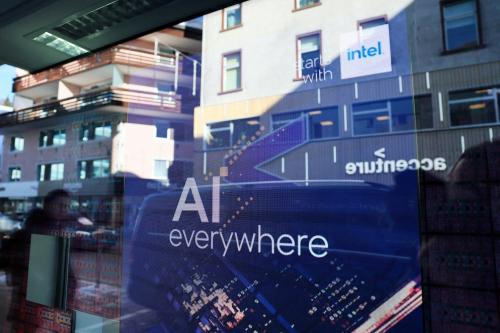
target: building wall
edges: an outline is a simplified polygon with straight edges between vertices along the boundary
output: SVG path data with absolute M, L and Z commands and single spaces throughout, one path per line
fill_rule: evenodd
M 339 35 L 357 30 L 357 21 L 377 16 L 387 15 L 390 22 L 392 51 L 394 59 L 394 73 L 410 73 L 408 46 L 407 48 L 406 20 L 403 11 L 412 2 L 408 0 L 391 2 L 381 0 L 371 1 L 356 1 L 347 6 L 341 0 L 325 1 L 319 6 L 299 11 L 293 12 L 294 4 L 292 0 L 253 0 L 242 4 L 242 27 L 220 33 L 222 16 L 221 11 L 206 15 L 204 21 L 203 48 L 203 81 L 202 106 L 207 106 L 289 93 L 296 90 L 307 89 L 301 80 L 296 81 L 296 36 L 312 32 L 321 31 L 322 39 L 322 55 L 325 61 L 333 61 L 331 68 L 334 74 L 334 80 L 325 84 L 339 83 Z M 242 92 L 221 95 L 221 64 L 222 54 L 241 49 L 242 57 Z

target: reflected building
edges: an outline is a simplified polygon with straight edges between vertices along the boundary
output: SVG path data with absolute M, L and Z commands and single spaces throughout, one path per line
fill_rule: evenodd
M 15 111 L 0 115 L 0 129 L 5 138 L 3 147 L 4 159 L 0 195 L 4 211 L 22 218 L 22 214 L 40 202 L 42 197 L 55 188 L 62 188 L 74 193 L 73 208 L 102 225 L 118 227 L 123 217 L 122 206 L 124 179 L 144 179 L 141 186 L 155 188 L 169 185 L 168 169 L 175 163 L 177 172 L 189 175 L 192 171 L 192 120 L 194 107 L 199 104 L 201 29 L 184 23 L 78 59 L 34 74 L 22 73 L 14 81 Z
M 500 5 L 492 0 L 363 1 L 350 5 L 336 1 L 267 1 L 255 0 L 206 15 L 204 22 L 204 48 L 201 105 L 195 112 L 195 176 L 209 183 L 213 175 L 220 175 L 230 182 L 301 180 L 311 185 L 323 180 L 364 181 L 398 187 L 399 175 L 414 173 L 415 202 L 420 201 L 422 275 L 426 332 L 462 331 L 479 332 L 497 332 L 499 325 L 499 301 L 498 296 L 500 245 L 498 237 L 498 183 L 500 119 L 500 51 L 498 21 Z M 381 60 L 367 64 L 379 55 Z

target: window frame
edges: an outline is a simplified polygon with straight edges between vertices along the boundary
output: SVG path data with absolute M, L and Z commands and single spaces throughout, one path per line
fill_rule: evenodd
M 479 49 L 484 47 L 483 41 L 482 24 L 480 6 L 479 0 L 469 0 L 475 2 L 476 16 L 477 40 L 477 44 L 473 46 L 469 46 L 453 49 L 448 49 L 447 44 L 447 35 L 446 28 L 445 19 L 444 15 L 445 7 L 454 3 L 462 2 L 468 0 L 440 0 L 440 18 L 441 24 L 442 46 L 443 50 L 441 55 L 445 55 L 452 54 L 467 51 Z
M 246 121 L 257 120 L 261 128 L 262 126 L 262 121 L 260 115 L 255 117 L 241 118 L 209 123 L 205 125 L 204 130 L 203 147 L 204 151 L 213 151 L 231 149 L 237 145 L 234 139 L 235 130 L 235 122 L 240 121 Z M 229 146 L 210 148 L 207 143 L 207 137 L 212 131 L 216 132 L 220 132 L 229 131 Z M 222 123 L 228 123 L 228 126 L 219 128 L 213 130 L 209 127 L 218 124 Z M 242 146 L 241 144 L 237 147 Z
M 322 5 L 322 0 L 321 0 L 317 3 L 316 3 L 309 5 L 301 7 L 299 5 L 299 1 L 301 0 L 293 0 L 293 7 L 292 12 L 295 12 L 304 10 L 317 7 L 321 5 Z
M 65 163 L 63 162 L 51 162 L 49 163 L 45 163 L 39 164 L 37 165 L 37 169 L 36 178 L 38 182 L 55 181 L 63 181 L 64 179 L 65 167 Z M 59 179 L 51 179 L 52 173 L 52 169 L 53 165 L 62 165 L 62 177 Z M 44 168 L 44 172 L 43 179 L 39 176 L 41 176 L 40 173 L 42 167 Z
M 101 158 L 85 159 L 77 161 L 77 166 L 76 170 L 77 174 L 77 178 L 79 181 L 83 181 L 93 179 L 102 179 L 109 178 L 111 175 L 111 161 L 109 157 L 103 157 Z M 107 176 L 102 176 L 94 177 L 94 162 L 99 161 L 103 161 L 105 160 L 108 162 L 109 170 L 108 169 L 109 175 Z M 80 172 L 81 174 L 82 167 L 81 167 L 84 162 L 85 162 L 85 178 L 81 178 Z
M 60 128 L 58 129 L 46 129 L 40 130 L 38 140 L 38 147 L 39 149 L 43 149 L 61 147 L 65 146 L 67 144 L 68 140 L 67 132 L 65 128 Z M 56 134 L 60 134 L 63 133 L 64 135 L 64 143 L 62 144 L 54 144 L 54 138 Z M 42 137 L 44 133 L 47 137 L 47 144 L 43 145 L 41 144 L 42 142 Z
M 304 80 L 302 74 L 302 54 L 299 45 L 300 39 L 308 37 L 318 35 L 319 43 L 319 54 L 320 68 L 323 68 L 322 64 L 323 54 L 323 47 L 322 30 L 317 30 L 312 32 L 296 35 L 295 41 L 296 55 L 296 70 L 295 77 L 294 81 L 300 81 Z
M 17 153 L 25 151 L 24 150 L 25 144 L 25 140 L 24 136 L 20 136 L 15 135 L 11 136 L 11 137 L 9 149 L 9 152 L 13 153 Z M 22 139 L 22 149 L 15 149 L 15 140 L 18 139 Z M 13 148 L 14 146 L 14 150 Z
M 8 171 L 8 181 L 11 182 L 20 182 L 22 179 L 22 167 L 20 166 L 9 166 Z M 12 179 L 12 171 L 14 171 L 15 170 L 19 170 L 19 179 L 15 180 Z
M 306 137 L 308 142 L 312 142 L 328 140 L 337 139 L 341 137 L 342 133 L 340 125 L 340 109 L 338 105 L 331 105 L 327 106 L 318 108 L 313 108 L 305 110 L 294 111 L 290 111 L 278 113 L 271 116 L 271 125 L 270 127 L 273 132 L 304 116 L 306 117 Z M 333 109 L 337 113 L 338 131 L 336 136 L 332 136 L 317 138 L 313 138 L 312 135 L 310 125 L 311 127 L 311 117 L 315 116 L 310 113 L 317 111 L 321 111 L 321 112 L 330 110 Z M 287 114 L 298 114 L 298 117 L 292 119 L 287 122 L 285 121 L 281 121 L 275 122 L 273 119 L 274 116 L 286 115 Z M 274 127 L 276 123 L 282 123 L 278 127 Z
M 221 10 L 221 28 L 220 32 L 222 33 L 223 32 L 230 31 L 235 29 L 240 28 L 243 26 L 243 3 L 239 3 L 225 8 Z M 230 8 L 235 6 L 239 6 L 240 8 L 240 23 L 231 27 L 227 28 L 227 19 L 226 15 L 227 11 L 226 10 Z
M 78 139 L 80 143 L 86 143 L 94 141 L 108 140 L 113 137 L 113 123 L 110 119 L 109 121 L 104 120 L 102 121 L 97 121 L 80 124 Z M 99 127 L 107 127 L 110 126 L 110 136 L 106 136 L 96 137 L 96 129 Z M 85 126 L 89 132 L 89 136 L 85 141 L 84 137 Z
M 497 124 L 500 122 L 500 86 L 496 87 L 495 86 L 491 87 L 481 87 L 468 89 L 452 90 L 448 91 L 448 110 L 449 122 L 450 128 L 471 128 L 485 126 L 489 126 Z M 487 100 L 491 100 L 494 102 L 495 110 L 495 122 L 480 123 L 476 124 L 458 125 L 452 125 L 452 115 L 451 104 L 458 104 L 470 101 L 475 101 L 477 102 L 484 101 Z M 457 100 L 452 101 L 449 94 L 470 91 L 484 90 L 489 89 L 493 90 L 493 96 L 480 98 L 481 97 L 472 98 L 468 98 Z
M 359 31 L 363 30 L 362 27 L 362 25 L 370 22 L 375 21 L 382 19 L 386 22 L 383 24 L 389 24 L 388 15 L 384 14 L 385 15 L 381 15 L 368 18 L 360 20 L 357 21 L 357 25 L 356 30 Z
M 154 180 L 165 181 L 169 180 L 168 174 L 168 170 L 170 167 L 170 163 L 173 162 L 166 159 L 160 158 L 154 158 L 153 161 L 153 173 L 152 171 L 153 178 Z M 159 162 L 165 162 L 166 170 L 165 168 L 166 174 L 164 178 L 157 175 L 156 174 L 157 169 L 156 168 L 156 163 Z
M 365 137 L 381 135 L 389 135 L 409 133 L 415 133 L 420 132 L 431 131 L 436 129 L 436 125 L 434 120 L 434 106 L 432 102 L 433 94 L 431 93 L 424 93 L 422 94 L 415 95 L 404 97 L 396 97 L 383 100 L 377 100 L 355 103 L 351 105 L 350 116 L 351 131 L 352 137 Z M 363 114 L 378 113 L 387 110 L 389 119 L 389 131 L 385 132 L 381 132 L 364 134 L 355 134 L 354 121 L 355 114 Z M 410 130 L 393 130 L 393 121 L 392 102 L 398 100 L 403 100 L 406 99 L 411 99 L 412 105 L 413 116 L 412 118 L 414 122 L 414 129 Z M 430 97 L 431 101 L 432 111 L 432 127 L 426 128 L 418 129 L 414 111 L 416 98 L 421 98 L 423 97 Z M 356 113 L 354 111 L 354 106 L 357 105 L 369 103 L 381 103 L 385 102 L 387 106 L 385 109 L 375 109 L 367 111 L 363 111 Z
M 243 79 L 243 60 L 242 53 L 241 49 L 233 51 L 224 53 L 223 53 L 221 57 L 221 82 L 219 95 L 237 92 L 242 91 Z M 239 56 L 239 76 L 240 74 L 239 83 L 239 87 L 234 89 L 226 90 L 225 89 L 226 75 L 226 71 L 225 60 L 227 57 L 238 54 Z

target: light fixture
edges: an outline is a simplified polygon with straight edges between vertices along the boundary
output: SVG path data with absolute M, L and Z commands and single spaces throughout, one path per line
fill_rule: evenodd
M 33 38 L 33 40 L 40 43 L 64 53 L 72 57 L 81 55 L 90 52 L 85 49 L 66 40 L 56 36 L 48 32 L 45 32 Z
M 247 124 L 251 126 L 259 125 L 259 121 L 257 120 L 249 120 L 248 119 Z
M 486 105 L 485 103 L 478 103 L 476 104 L 471 104 L 469 107 L 470 110 L 478 110 L 483 109 L 487 106 Z
M 379 121 L 385 121 L 389 120 L 389 116 L 385 115 L 384 116 L 380 116 L 376 117 L 376 120 Z
M 333 121 L 324 121 L 320 122 L 320 125 L 323 126 L 333 126 L 334 122 L 333 124 Z
M 309 115 L 313 116 L 317 115 L 321 115 L 322 113 L 322 111 L 321 110 L 317 110 L 315 111 L 311 111 L 310 110 Z

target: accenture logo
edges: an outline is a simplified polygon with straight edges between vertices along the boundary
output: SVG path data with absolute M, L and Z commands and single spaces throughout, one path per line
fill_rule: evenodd
M 382 148 L 375 151 L 374 154 L 379 159 L 372 161 L 348 162 L 345 167 L 345 171 L 347 175 L 353 175 L 360 174 L 358 175 L 375 174 L 387 174 L 399 172 L 403 172 L 409 170 L 440 171 L 446 171 L 447 167 L 446 159 L 442 157 L 433 158 L 411 159 L 390 160 L 386 159 L 385 148 Z

